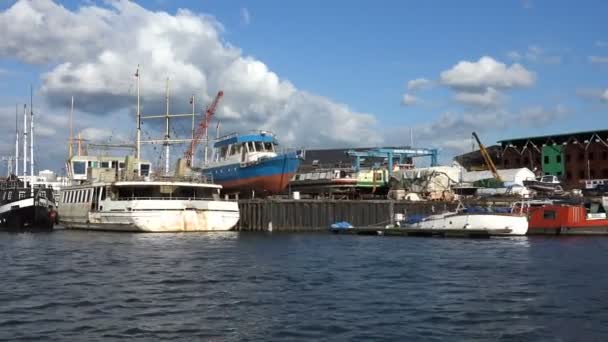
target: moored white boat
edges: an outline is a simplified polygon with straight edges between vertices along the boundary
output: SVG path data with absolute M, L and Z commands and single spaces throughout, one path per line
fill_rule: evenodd
M 92 180 L 81 184 L 63 188 L 60 195 L 59 214 L 60 221 L 67 229 L 149 232 L 227 231 L 234 227 L 239 219 L 239 210 L 237 201 L 221 200 L 219 194 L 221 186 L 204 181 L 172 177 L 164 177 L 154 180 L 141 175 L 141 168 L 134 169 L 135 165 L 146 164 L 127 157 L 124 162 L 103 161 L 105 168 L 101 169 L 90 168 L 81 171 L 88 174 L 87 178 Z M 73 157 L 71 170 L 78 171 L 73 165 L 84 158 L 93 159 L 97 157 Z M 87 165 L 101 165 L 101 162 L 86 160 Z M 124 175 L 110 181 L 113 175 Z
M 526 235 L 528 228 L 528 219 L 526 215 L 522 214 L 483 213 L 469 213 L 456 211 L 433 215 L 424 218 L 418 222 L 406 222 L 400 225 L 405 228 L 435 229 L 442 230 L 452 229 L 457 230 L 478 230 L 487 231 L 488 235 L 492 235 L 501 236 L 505 235 L 509 236 L 513 235 L 518 236 Z

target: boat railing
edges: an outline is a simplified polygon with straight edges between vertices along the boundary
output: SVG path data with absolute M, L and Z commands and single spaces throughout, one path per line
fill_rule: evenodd
M 182 175 L 178 176 L 172 175 L 156 175 L 154 174 L 146 176 L 130 175 L 123 174 L 116 180 L 121 181 L 154 181 L 177 182 L 182 182 L 205 183 L 213 183 L 213 177 L 211 174 L 194 173 L 189 175 Z
M 113 201 L 124 201 L 145 200 L 147 201 L 152 200 L 167 201 L 169 200 L 174 201 L 178 200 L 176 201 L 183 200 L 181 201 L 203 200 L 216 200 L 220 199 L 219 197 L 207 196 L 195 196 L 191 197 L 127 197 L 121 198 L 121 197 L 113 199 Z
M 266 130 L 251 130 L 247 131 L 248 134 L 263 135 L 270 136 L 274 138 L 276 136 L 272 131 Z M 231 138 L 239 136 L 239 133 L 235 132 L 230 132 L 232 133 L 229 133 L 219 137 L 220 138 L 214 139 L 217 141 L 225 140 Z

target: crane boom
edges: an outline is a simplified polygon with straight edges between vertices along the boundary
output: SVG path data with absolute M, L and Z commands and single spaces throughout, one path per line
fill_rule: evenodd
M 480 152 L 487 166 L 490 170 L 497 181 L 502 182 L 502 180 L 492 159 L 485 147 L 481 142 L 478 136 L 474 131 L 472 134 L 479 146 L 480 150 Z
M 220 101 L 223 96 L 223 91 L 219 91 L 211 104 L 206 109 L 204 117 L 200 122 L 197 128 L 189 147 L 185 152 L 184 157 L 188 165 L 191 166 L 192 156 L 194 155 L 196 148 L 202 137 L 209 125 L 211 118 L 214 114 Z

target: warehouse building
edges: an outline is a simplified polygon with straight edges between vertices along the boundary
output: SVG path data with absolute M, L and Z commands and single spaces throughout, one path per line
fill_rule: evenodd
M 507 139 L 499 141 L 502 151 L 499 165 L 503 168 L 516 168 L 527 167 L 538 175 L 554 175 L 559 177 L 567 187 L 582 187 L 581 181 L 588 179 L 608 179 L 608 130 L 591 131 L 511 139 Z

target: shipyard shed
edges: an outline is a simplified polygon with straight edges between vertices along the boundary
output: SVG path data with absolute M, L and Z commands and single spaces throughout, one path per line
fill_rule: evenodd
M 362 152 L 377 148 L 379 147 L 368 147 L 366 148 L 349 148 L 327 149 L 307 149 L 305 152 L 305 158 L 301 163 L 299 172 L 306 172 L 320 168 L 347 168 L 352 166 L 355 158 L 350 156 L 346 153 L 350 150 L 358 151 Z M 375 165 L 382 165 L 386 163 L 386 158 L 376 157 L 361 158 L 361 167 L 371 167 Z M 383 147 L 381 148 L 396 149 L 402 149 L 409 148 L 409 146 L 402 146 L 400 147 Z
M 589 131 L 539 136 L 506 139 L 499 141 L 502 149 L 502 164 L 503 168 L 527 167 L 541 174 L 558 176 L 569 188 L 581 188 L 581 181 L 592 179 L 608 179 L 608 130 Z
M 530 169 L 526 168 L 518 168 L 516 169 L 504 169 L 498 170 L 498 174 L 505 183 L 512 185 L 516 184 L 523 186 L 523 181 L 531 179 L 531 180 L 535 179 L 535 174 Z M 467 183 L 471 183 L 482 180 L 486 179 L 490 179 L 494 178 L 494 177 L 491 171 L 471 171 L 467 172 L 463 172 L 462 177 L 462 181 Z

